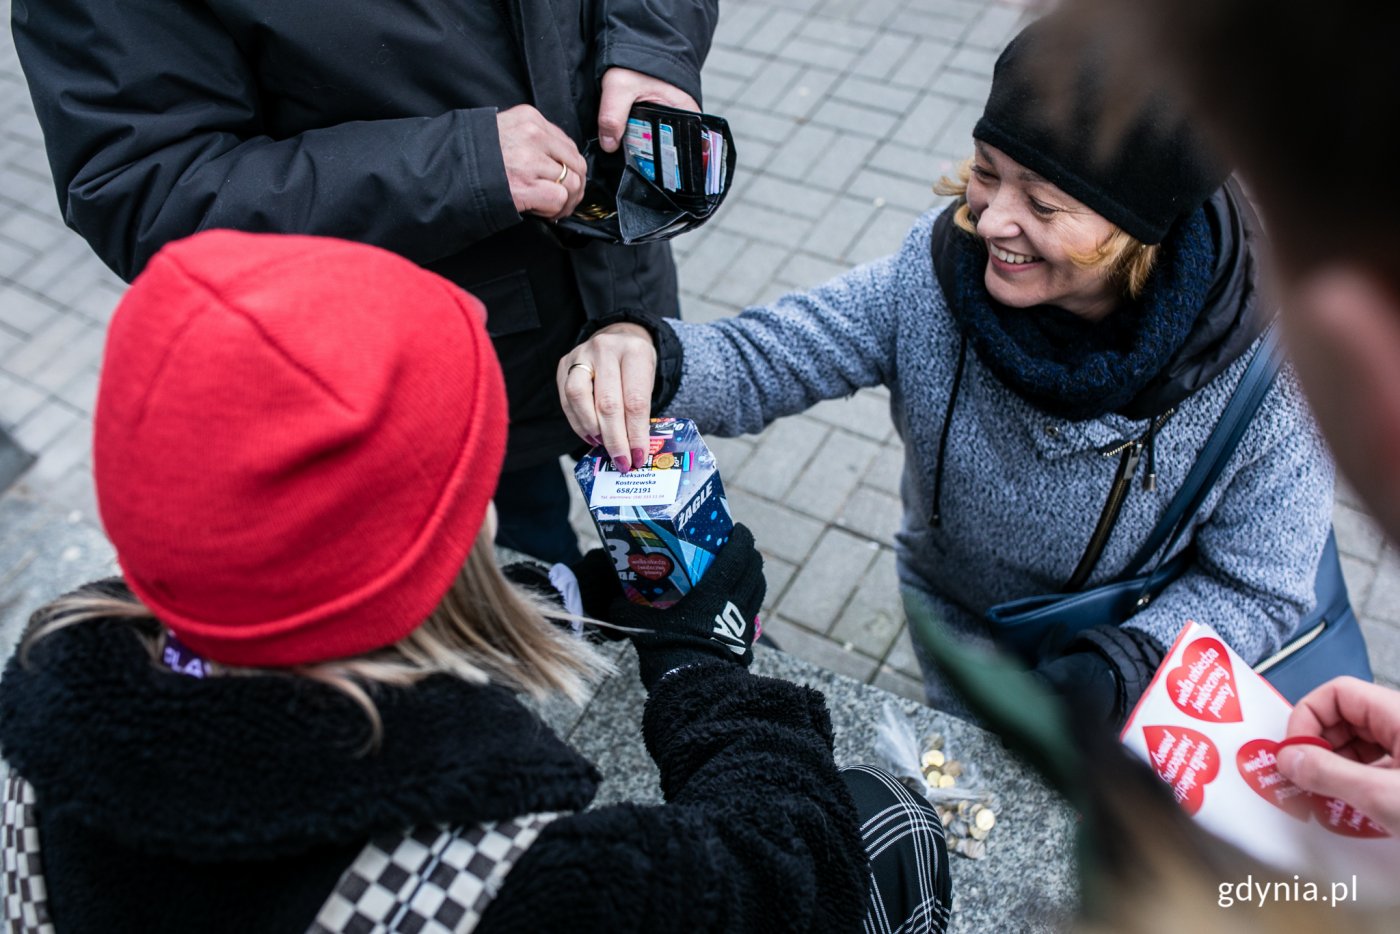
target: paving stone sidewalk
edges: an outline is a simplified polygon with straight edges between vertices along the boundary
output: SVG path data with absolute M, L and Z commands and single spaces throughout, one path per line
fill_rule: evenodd
M 720 28 L 705 71 L 706 108 L 728 118 L 736 134 L 740 166 L 735 188 L 715 221 L 676 242 L 686 316 L 695 321 L 725 316 L 793 288 L 809 286 L 895 249 L 916 217 L 938 201 L 929 186 L 967 153 L 997 53 L 1025 16 L 1022 2 L 974 0 L 724 0 Z M 768 558 L 770 589 L 764 624 L 785 649 L 814 663 L 907 696 L 919 697 L 917 670 L 896 597 L 891 538 L 899 517 L 898 478 L 902 455 L 883 390 L 864 390 L 847 399 L 823 403 L 748 439 L 714 439 L 734 512 L 752 527 Z M 123 286 L 62 223 L 24 81 L 7 28 L 0 44 L 0 423 L 39 459 L 24 478 L 25 491 L 92 520 L 95 514 L 90 476 L 90 427 L 104 328 Z M 1362 617 L 1379 679 L 1400 687 L 1400 555 L 1345 490 L 1336 505 L 1338 538 L 1354 604 Z M 0 0 L 0 13 L 8 25 L 11 0 Z M 576 507 L 585 542 L 593 535 Z M 9 569 L 0 566 L 0 602 Z M 36 542 L 32 560 L 46 560 Z

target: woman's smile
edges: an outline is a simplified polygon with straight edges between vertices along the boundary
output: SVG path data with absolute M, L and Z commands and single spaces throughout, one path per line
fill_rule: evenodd
M 988 249 L 994 263 L 999 267 L 1010 267 L 1010 271 L 1019 271 L 1030 268 L 1034 264 L 1042 262 L 1042 257 L 1007 250 L 987 241 Z

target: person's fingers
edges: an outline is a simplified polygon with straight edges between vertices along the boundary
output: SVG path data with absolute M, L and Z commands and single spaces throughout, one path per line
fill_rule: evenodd
M 633 465 L 644 464 L 649 453 L 651 404 L 656 370 L 655 350 L 648 338 L 641 340 L 630 340 L 620 358 L 620 370 L 625 429 Z
M 699 105 L 689 94 L 666 82 L 643 73 L 620 67 L 607 69 L 602 79 L 598 121 L 599 142 L 606 152 L 616 151 L 625 132 L 626 122 L 633 104 L 639 100 L 653 101 L 686 110 L 699 111 Z
M 540 117 L 543 124 L 542 149 L 546 156 L 556 162 L 550 178 L 557 178 L 560 166 L 566 166 L 570 172 L 580 179 L 586 178 L 588 170 L 587 162 L 572 139 L 564 131 Z
M 1361 764 L 1315 746 L 1291 746 L 1280 751 L 1277 758 L 1277 770 L 1287 779 L 1304 790 L 1320 795 L 1338 798 L 1358 809 L 1393 833 L 1400 832 L 1400 771 Z
M 1338 749 L 1354 744 L 1359 747 L 1372 746 L 1394 755 L 1400 755 L 1400 692 L 1351 677 L 1340 677 L 1325 683 L 1303 697 L 1295 707 L 1289 719 L 1287 735 L 1320 735 Z
M 596 446 L 600 441 L 593 396 L 593 365 L 580 359 L 578 350 L 561 358 L 557 370 L 556 379 L 563 411 L 573 431 L 586 442 Z
M 602 444 L 615 466 L 624 473 L 630 471 L 635 465 L 627 436 L 621 372 L 618 357 L 611 353 L 603 353 L 597 357 L 595 365 L 597 369 L 594 381 L 594 401 Z
M 573 212 L 582 198 L 588 170 L 587 163 L 577 146 L 562 130 L 529 105 L 519 105 L 498 114 L 498 126 L 507 175 L 518 210 L 555 219 Z
M 627 117 L 635 97 L 635 91 L 623 86 L 624 82 L 605 79 L 602 84 L 598 120 L 598 138 L 601 146 L 607 153 L 616 151 L 624 134 Z

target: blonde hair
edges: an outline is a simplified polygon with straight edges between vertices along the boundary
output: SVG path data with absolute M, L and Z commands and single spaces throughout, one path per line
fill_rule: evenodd
M 295 675 L 318 681 L 343 693 L 362 709 L 370 724 L 370 735 L 362 753 L 378 749 L 384 729 L 372 692 L 379 686 L 408 686 L 433 675 L 447 674 L 473 684 L 496 683 L 541 699 L 558 693 L 581 705 L 591 684 L 615 670 L 611 662 L 561 624 L 577 619 L 506 581 L 496 563 L 493 542 L 483 527 L 463 567 L 442 599 L 424 622 L 400 641 L 361 656 L 276 669 L 206 664 L 209 676 Z M 96 618 L 125 621 L 157 664 L 165 641 L 164 627 L 135 595 L 112 596 L 88 592 L 63 596 L 35 612 L 20 650 L 20 664 L 26 664 L 36 642 L 61 629 Z
M 1140 297 L 1155 265 L 1160 249 L 1159 245 L 1147 245 L 1115 226 L 1113 232 L 1094 250 L 1086 254 L 1070 254 L 1071 261 L 1083 268 L 1109 267 L 1109 280 L 1116 282 L 1127 297 L 1136 299 Z M 960 198 L 953 216 L 954 225 L 976 237 L 976 228 L 965 196 L 971 177 L 972 158 L 967 158 L 959 165 L 953 177 L 943 176 L 933 186 L 936 194 Z

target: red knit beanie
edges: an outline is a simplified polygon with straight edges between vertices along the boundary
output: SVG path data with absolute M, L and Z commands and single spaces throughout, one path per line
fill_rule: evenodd
M 477 299 L 387 250 L 327 238 L 211 231 L 171 244 L 157 254 L 125 295 L 110 325 L 95 419 L 95 481 L 102 519 L 130 587 L 181 640 L 210 659 L 238 666 L 287 666 L 355 655 L 396 642 L 421 624 L 444 595 L 474 544 L 502 465 L 507 422 L 504 384 Z

